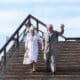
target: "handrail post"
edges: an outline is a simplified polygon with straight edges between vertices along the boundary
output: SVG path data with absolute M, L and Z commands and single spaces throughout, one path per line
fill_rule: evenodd
M 17 48 L 19 48 L 19 32 L 17 32 Z
M 42 39 L 44 35 L 44 34 L 42 31 Z
M 28 22 L 30 28 L 31 25 L 31 17 L 29 15 L 29 19 Z
M 37 27 L 37 33 L 39 30 L 39 23 L 37 19 L 36 23 Z
M 6 48 L 4 48 L 4 67 L 6 67 Z

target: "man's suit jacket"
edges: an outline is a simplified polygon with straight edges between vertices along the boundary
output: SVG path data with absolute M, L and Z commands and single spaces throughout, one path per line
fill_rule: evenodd
M 44 53 L 46 56 L 46 58 L 50 56 L 55 56 L 56 52 L 56 47 L 58 40 L 58 36 L 62 35 L 64 33 L 62 32 L 53 31 L 51 36 L 50 37 L 48 32 L 44 34 L 42 45 L 43 50 L 44 48 Z

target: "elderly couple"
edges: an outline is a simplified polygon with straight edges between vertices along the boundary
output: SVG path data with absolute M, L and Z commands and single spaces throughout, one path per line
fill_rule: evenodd
M 44 58 L 46 65 L 46 71 L 49 72 L 55 73 L 56 71 L 56 47 L 55 47 L 58 41 L 58 36 L 61 36 L 64 32 L 64 24 L 61 24 L 61 32 L 55 31 L 53 26 L 54 25 L 50 24 L 46 27 L 48 27 L 47 30 L 46 34 L 45 32 L 43 39 L 42 37 L 42 50 L 44 53 Z M 28 32 L 26 39 L 25 40 L 25 51 L 26 49 L 24 56 L 23 64 L 31 64 L 32 67 L 31 72 L 35 72 L 36 70 L 37 61 L 38 59 L 39 49 L 38 45 L 41 40 L 39 35 L 36 31 L 35 33 L 35 29 L 34 26 L 31 26 L 29 30 L 29 34 Z

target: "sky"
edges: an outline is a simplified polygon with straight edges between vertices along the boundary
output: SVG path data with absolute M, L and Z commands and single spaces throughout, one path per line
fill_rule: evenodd
M 65 25 L 65 29 L 64 36 L 69 37 L 80 37 L 80 0 L 0 0 L 0 44 L 1 46 L 4 40 L 5 43 L 6 39 L 6 36 L 10 36 L 19 26 L 24 19 L 29 15 L 27 14 L 31 14 L 36 17 L 42 21 L 47 24 L 51 24 L 49 23 L 53 24 L 53 25 L 55 29 L 56 30 L 60 31 L 60 25 L 63 23 Z

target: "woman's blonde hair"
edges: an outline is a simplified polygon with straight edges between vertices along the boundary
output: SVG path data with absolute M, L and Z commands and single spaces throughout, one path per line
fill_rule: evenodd
M 35 26 L 31 25 L 33 26 L 30 26 L 29 31 L 30 33 L 33 29 L 35 32 Z

